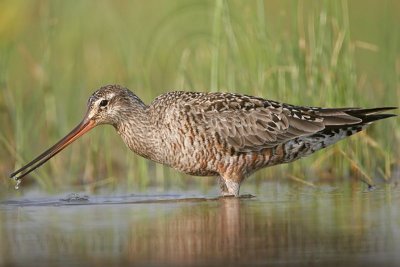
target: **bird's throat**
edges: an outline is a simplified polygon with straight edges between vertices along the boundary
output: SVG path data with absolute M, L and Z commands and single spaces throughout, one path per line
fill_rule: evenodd
M 144 111 L 142 114 L 135 114 L 135 116 L 132 116 L 125 120 L 119 122 L 115 127 L 118 133 L 129 148 L 129 149 L 143 157 L 153 160 L 157 160 L 157 141 L 157 132 L 154 128 L 154 125 L 150 122 L 149 117 Z

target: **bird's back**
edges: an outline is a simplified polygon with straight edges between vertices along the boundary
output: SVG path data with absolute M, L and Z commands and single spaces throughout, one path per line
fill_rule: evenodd
M 160 147 L 162 158 L 161 162 L 187 173 L 201 175 L 214 175 L 233 168 L 245 175 L 265 166 L 288 162 L 310 154 L 360 130 L 373 121 L 391 116 L 391 114 L 376 114 L 391 108 L 364 109 L 350 108 L 339 108 L 331 109 L 296 106 L 246 95 L 226 93 L 205 93 L 176 91 L 161 95 L 154 100 L 149 107 L 151 111 L 153 123 L 157 127 L 162 143 Z

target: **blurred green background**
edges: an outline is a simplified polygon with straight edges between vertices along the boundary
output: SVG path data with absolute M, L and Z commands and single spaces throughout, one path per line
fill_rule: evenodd
M 160 94 L 172 90 L 209 91 L 227 91 L 250 94 L 299 105 L 336 107 L 341 106 L 400 106 L 400 1 L 353 0 L 349 1 L 197 1 L 189 0 L 175 1 L 79 1 L 43 0 L 39 1 L 1 0 L 0 6 L 0 193 L 11 190 L 15 184 L 7 178 L 11 171 L 32 159 L 70 131 L 81 119 L 85 111 L 87 99 L 94 90 L 105 84 L 118 83 L 128 87 L 147 103 Z M 215 184 L 214 179 L 189 177 L 139 157 L 130 152 L 111 126 L 100 126 L 82 138 L 35 172 L 23 182 L 24 187 L 30 185 L 49 191 L 71 186 L 87 190 L 122 187 L 127 189 L 144 190 L 152 185 L 161 189 L 175 187 L 184 188 L 192 184 L 199 184 L 203 189 Z M 400 125 L 398 117 L 379 122 L 366 132 L 296 163 L 266 169 L 257 173 L 246 183 L 257 183 L 272 178 L 292 179 L 298 182 L 315 183 L 326 180 L 337 181 L 351 177 L 377 181 L 390 180 L 400 165 Z

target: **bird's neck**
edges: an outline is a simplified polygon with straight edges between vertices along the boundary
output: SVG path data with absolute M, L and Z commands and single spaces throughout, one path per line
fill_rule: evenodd
M 126 113 L 123 120 L 119 121 L 115 126 L 116 130 L 122 138 L 126 145 L 133 151 L 141 156 L 149 159 L 156 160 L 157 156 L 156 131 L 150 120 L 150 118 L 148 110 L 148 106 L 144 105 L 139 106 L 132 111 Z

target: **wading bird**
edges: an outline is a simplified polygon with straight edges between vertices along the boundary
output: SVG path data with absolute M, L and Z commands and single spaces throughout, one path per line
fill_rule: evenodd
M 363 129 L 374 121 L 394 116 L 394 114 L 379 114 L 395 107 L 383 107 L 366 109 L 360 108 L 326 108 L 295 106 L 252 96 L 228 93 L 170 92 L 159 96 L 148 106 L 128 89 L 118 85 L 107 85 L 94 92 L 88 101 L 86 114 L 81 123 L 62 139 L 35 159 L 9 176 L 17 181 L 43 164 L 78 138 L 97 125 L 110 124 L 115 128 L 127 146 L 136 153 L 153 161 L 167 165 L 187 174 L 201 176 L 218 176 L 221 194 L 225 196 L 231 195 L 238 196 L 241 183 L 248 176 L 261 168 L 290 162 L 309 155 Z

